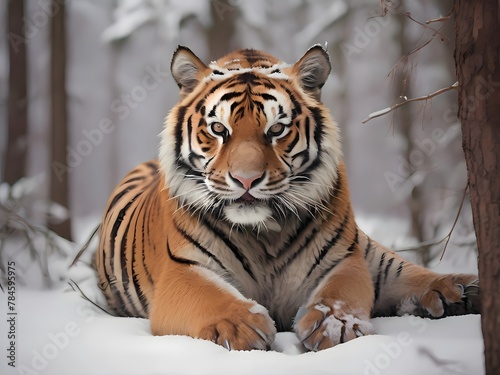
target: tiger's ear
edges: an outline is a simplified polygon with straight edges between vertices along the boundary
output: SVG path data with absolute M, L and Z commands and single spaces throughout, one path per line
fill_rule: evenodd
M 203 77 L 203 74 L 207 67 L 189 48 L 182 46 L 178 46 L 172 58 L 171 65 L 171 72 L 176 82 L 180 89 L 180 93 L 181 97 L 184 97 L 193 91 Z
M 328 53 L 321 45 L 318 44 L 311 47 L 293 66 L 293 70 L 300 80 L 302 88 L 318 101 L 320 100 L 321 89 L 329 76 L 331 69 L 330 59 Z

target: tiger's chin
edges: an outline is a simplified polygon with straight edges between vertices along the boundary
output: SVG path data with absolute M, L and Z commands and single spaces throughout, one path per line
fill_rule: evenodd
M 281 227 L 273 217 L 273 213 L 269 206 L 263 201 L 244 202 L 236 201 L 229 204 L 224 207 L 225 218 L 232 223 L 237 225 L 250 226 L 258 230 L 265 229 L 273 231 L 280 231 Z

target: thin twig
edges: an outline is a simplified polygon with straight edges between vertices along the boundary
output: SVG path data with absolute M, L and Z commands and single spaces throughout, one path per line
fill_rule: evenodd
M 443 258 L 452 234 L 457 223 L 463 207 L 463 205 L 465 201 L 466 195 L 468 189 L 468 185 L 464 190 L 464 193 L 456 216 L 452 226 L 449 233 L 448 233 L 446 242 L 440 258 L 440 262 Z
M 432 30 L 434 34 L 433 33 L 433 38 L 435 35 L 439 35 L 441 38 L 446 39 L 448 39 L 446 37 L 440 34 L 441 27 L 438 29 L 437 30 L 427 25 L 428 22 L 425 24 L 417 20 L 412 17 L 410 12 L 404 12 L 398 9 L 393 7 L 398 13 L 408 18 L 412 21 L 423 27 L 423 28 Z
M 468 188 L 468 185 L 464 190 L 464 192 L 458 211 L 451 228 L 447 235 L 440 239 L 434 239 L 422 242 L 414 246 L 403 248 L 398 249 L 393 251 L 398 252 L 413 251 L 418 250 L 443 243 L 445 241 L 445 245 L 441 254 L 440 261 L 442 260 L 452 235 L 457 223 L 462 210 Z
M 435 32 L 428 40 L 417 47 L 415 48 L 407 54 L 404 55 L 396 62 L 387 75 L 388 76 L 393 72 L 403 59 L 406 59 L 413 54 L 418 51 L 422 49 L 433 41 L 436 35 L 440 35 L 439 32 L 444 26 L 444 25 L 445 24 L 441 25 L 439 29 L 435 31 Z
M 73 290 L 74 291 L 76 292 L 77 291 L 73 285 L 74 284 L 80 293 L 81 297 L 89 302 L 104 312 L 111 316 L 115 316 L 109 312 L 105 309 L 97 304 L 97 303 L 93 301 L 87 296 L 85 294 L 74 280 L 70 279 L 70 283 L 69 281 L 68 283 Z
M 454 84 L 448 87 L 440 89 L 432 93 L 425 96 L 418 97 L 406 100 L 400 103 L 398 103 L 392 106 L 372 113 L 368 115 L 368 117 L 363 120 L 362 119 L 362 123 L 366 123 L 371 120 L 375 118 L 380 117 L 395 110 L 404 105 L 412 102 L 421 101 L 426 101 L 445 92 L 453 90 L 458 87 L 458 82 L 455 82 Z
M 69 268 L 73 267 L 85 251 L 86 251 L 94 237 L 97 233 L 100 227 L 100 224 L 96 226 L 96 227 L 90 236 L 87 241 L 79 251 L 72 262 L 68 268 Z

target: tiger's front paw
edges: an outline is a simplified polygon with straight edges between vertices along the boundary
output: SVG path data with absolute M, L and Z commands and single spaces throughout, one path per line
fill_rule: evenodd
M 256 303 L 252 304 L 242 304 L 244 303 L 231 306 L 213 322 L 202 328 L 197 337 L 214 342 L 230 350 L 250 350 L 254 349 L 263 350 L 269 350 L 276 334 L 276 328 L 274 322 L 270 317 L 266 308 Z
M 464 274 L 450 274 L 448 275 L 438 275 L 430 284 L 419 300 L 419 304 L 424 313 L 418 315 L 425 315 L 426 311 L 431 317 L 438 318 L 453 315 L 476 314 L 480 313 L 479 284 L 477 276 Z
M 316 351 L 326 349 L 353 339 L 357 337 L 373 333 L 373 327 L 369 320 L 368 316 L 360 309 L 350 309 L 343 301 L 324 299 L 307 307 L 303 305 L 299 310 L 295 318 L 294 329 L 299 339 L 308 350 Z

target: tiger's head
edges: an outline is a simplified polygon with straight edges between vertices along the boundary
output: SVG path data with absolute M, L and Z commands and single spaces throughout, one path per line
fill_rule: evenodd
M 329 56 L 322 46 L 314 45 L 293 65 L 285 63 L 270 55 L 257 50 L 247 49 L 236 51 L 207 66 L 186 47 L 178 47 L 172 58 L 171 72 L 180 89 L 180 100 L 167 117 L 165 127 L 161 135 L 160 161 L 171 197 L 177 200 L 180 206 L 202 214 L 210 212 L 236 225 L 279 230 L 292 216 L 302 220 L 322 207 L 329 198 L 336 181 L 338 167 L 342 157 L 337 125 L 320 101 L 320 92 L 331 70 Z

